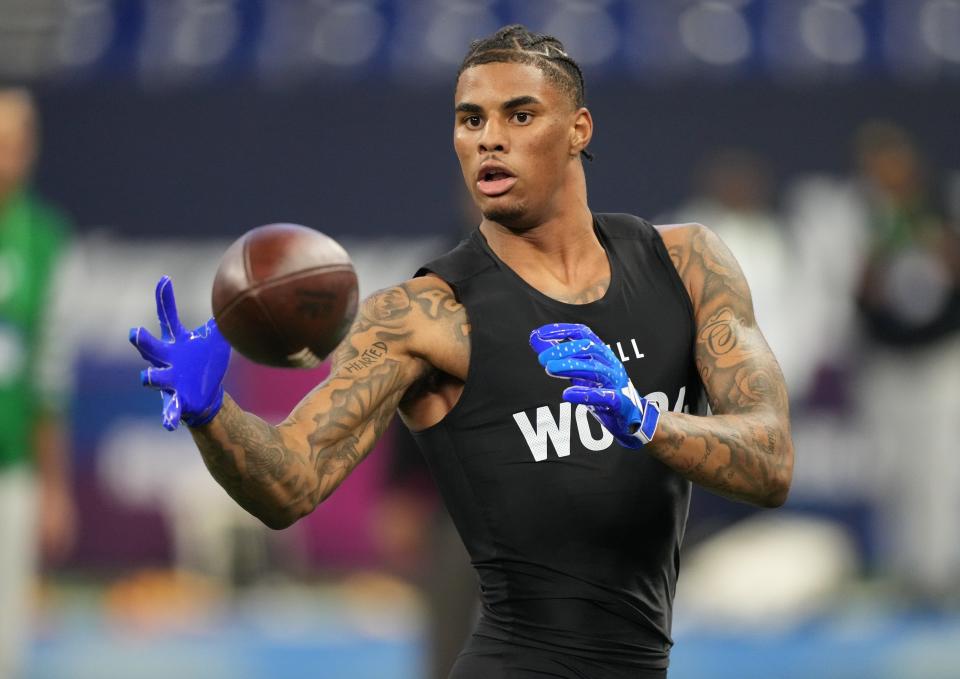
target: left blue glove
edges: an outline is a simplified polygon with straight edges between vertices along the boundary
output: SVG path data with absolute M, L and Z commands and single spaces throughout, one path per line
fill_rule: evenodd
M 165 429 L 175 430 L 181 420 L 191 427 L 204 424 L 212 420 L 221 407 L 224 393 L 222 383 L 229 361 L 230 347 L 219 331 L 213 318 L 193 331 L 186 331 L 178 317 L 172 283 L 168 276 L 163 276 L 156 286 L 156 301 L 161 333 L 160 341 L 143 327 L 130 329 L 129 339 L 143 357 L 153 365 L 140 372 L 141 385 L 161 391 L 163 401 L 162 422 Z
M 610 432 L 621 445 L 630 448 L 639 448 L 653 439 L 661 412 L 656 404 L 640 397 L 628 376 L 623 365 L 612 352 L 585 324 L 554 323 L 535 329 L 530 336 L 530 345 L 538 355 L 539 362 L 550 376 L 570 379 L 573 385 L 564 390 L 563 399 L 571 403 L 586 405 L 595 418 Z

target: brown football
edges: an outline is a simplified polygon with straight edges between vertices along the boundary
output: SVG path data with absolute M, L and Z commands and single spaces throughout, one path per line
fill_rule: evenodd
M 221 332 L 236 350 L 255 362 L 272 366 L 309 368 L 318 365 L 345 337 L 356 314 L 358 298 L 357 277 L 348 254 L 335 240 L 318 231 L 297 224 L 271 224 L 251 229 L 234 242 L 224 253 L 217 269 L 212 292 L 213 314 Z

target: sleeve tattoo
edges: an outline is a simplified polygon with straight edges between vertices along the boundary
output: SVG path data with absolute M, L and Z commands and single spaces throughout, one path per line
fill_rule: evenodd
M 787 393 L 782 373 L 755 321 L 750 292 L 739 266 L 722 241 L 705 227 L 695 226 L 692 237 L 668 248 L 671 257 L 692 295 L 697 329 L 695 345 L 695 363 L 706 389 L 713 416 L 708 418 L 674 413 L 666 414 L 650 452 L 691 480 L 728 497 L 765 506 L 778 506 L 785 501 L 792 475 L 793 453 L 789 422 Z
M 450 327 L 453 334 L 466 343 L 469 328 L 464 310 L 445 285 L 432 279 L 421 279 L 377 292 L 364 301 L 347 338 L 333 353 L 330 376 L 306 396 L 285 421 L 275 427 L 242 410 L 227 396 L 222 410 L 210 424 L 191 431 L 210 473 L 239 504 L 273 528 L 282 528 L 311 511 L 338 487 L 354 467 L 367 455 L 388 426 L 405 391 L 429 369 L 425 362 L 409 355 L 407 343 L 416 322 L 437 322 Z

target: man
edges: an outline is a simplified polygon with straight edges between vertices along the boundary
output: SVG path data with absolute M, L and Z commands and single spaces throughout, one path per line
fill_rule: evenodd
M 30 601 L 38 546 L 47 557 L 62 557 L 73 539 L 74 514 L 67 467 L 65 437 L 61 426 L 65 375 L 60 358 L 50 353 L 63 347 L 61 342 L 51 341 L 49 315 L 57 264 L 67 232 L 63 219 L 26 189 L 36 154 L 36 115 L 31 96 L 24 90 L 0 89 L 0 517 L 0 677 L 18 677 L 26 633 L 30 626 Z
M 165 392 L 164 423 L 186 421 L 211 473 L 239 503 L 273 528 L 287 527 L 329 496 L 372 447 L 397 410 L 416 436 L 480 577 L 483 612 L 476 631 L 451 671 L 451 677 L 663 677 L 668 663 L 671 606 L 691 481 L 734 498 L 770 507 L 784 503 L 793 469 L 786 392 L 780 372 L 755 323 L 748 289 L 733 258 L 716 237 L 699 224 L 656 228 L 634 217 L 590 213 L 581 158 L 591 139 L 594 121 L 583 103 L 583 76 L 557 40 L 512 25 L 473 45 L 461 68 L 456 87 L 454 144 L 465 180 L 484 217 L 478 229 L 456 249 L 427 266 L 413 279 L 367 298 L 348 337 L 333 355 L 332 373 L 276 428 L 241 410 L 219 387 L 229 351 L 212 321 L 189 334 L 177 320 L 170 280 L 161 278 L 156 295 L 164 337 L 158 341 L 142 328 L 131 331 L 131 340 L 153 365 L 141 373 L 142 382 Z M 388 345 L 380 359 L 357 373 L 344 366 L 376 340 Z M 709 418 L 684 413 L 701 391 L 701 379 L 714 414 Z M 563 395 L 550 375 L 571 380 Z M 590 425 L 590 413 L 605 426 Z

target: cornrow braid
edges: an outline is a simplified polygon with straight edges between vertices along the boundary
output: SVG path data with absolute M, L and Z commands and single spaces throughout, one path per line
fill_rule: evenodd
M 567 53 L 561 41 L 552 36 L 534 33 L 518 23 L 503 27 L 489 37 L 473 41 L 457 73 L 457 79 L 467 68 L 490 63 L 520 63 L 534 66 L 542 71 L 549 80 L 568 96 L 575 108 L 585 106 L 585 84 L 581 68 Z M 581 153 L 590 161 L 594 157 L 585 150 Z

